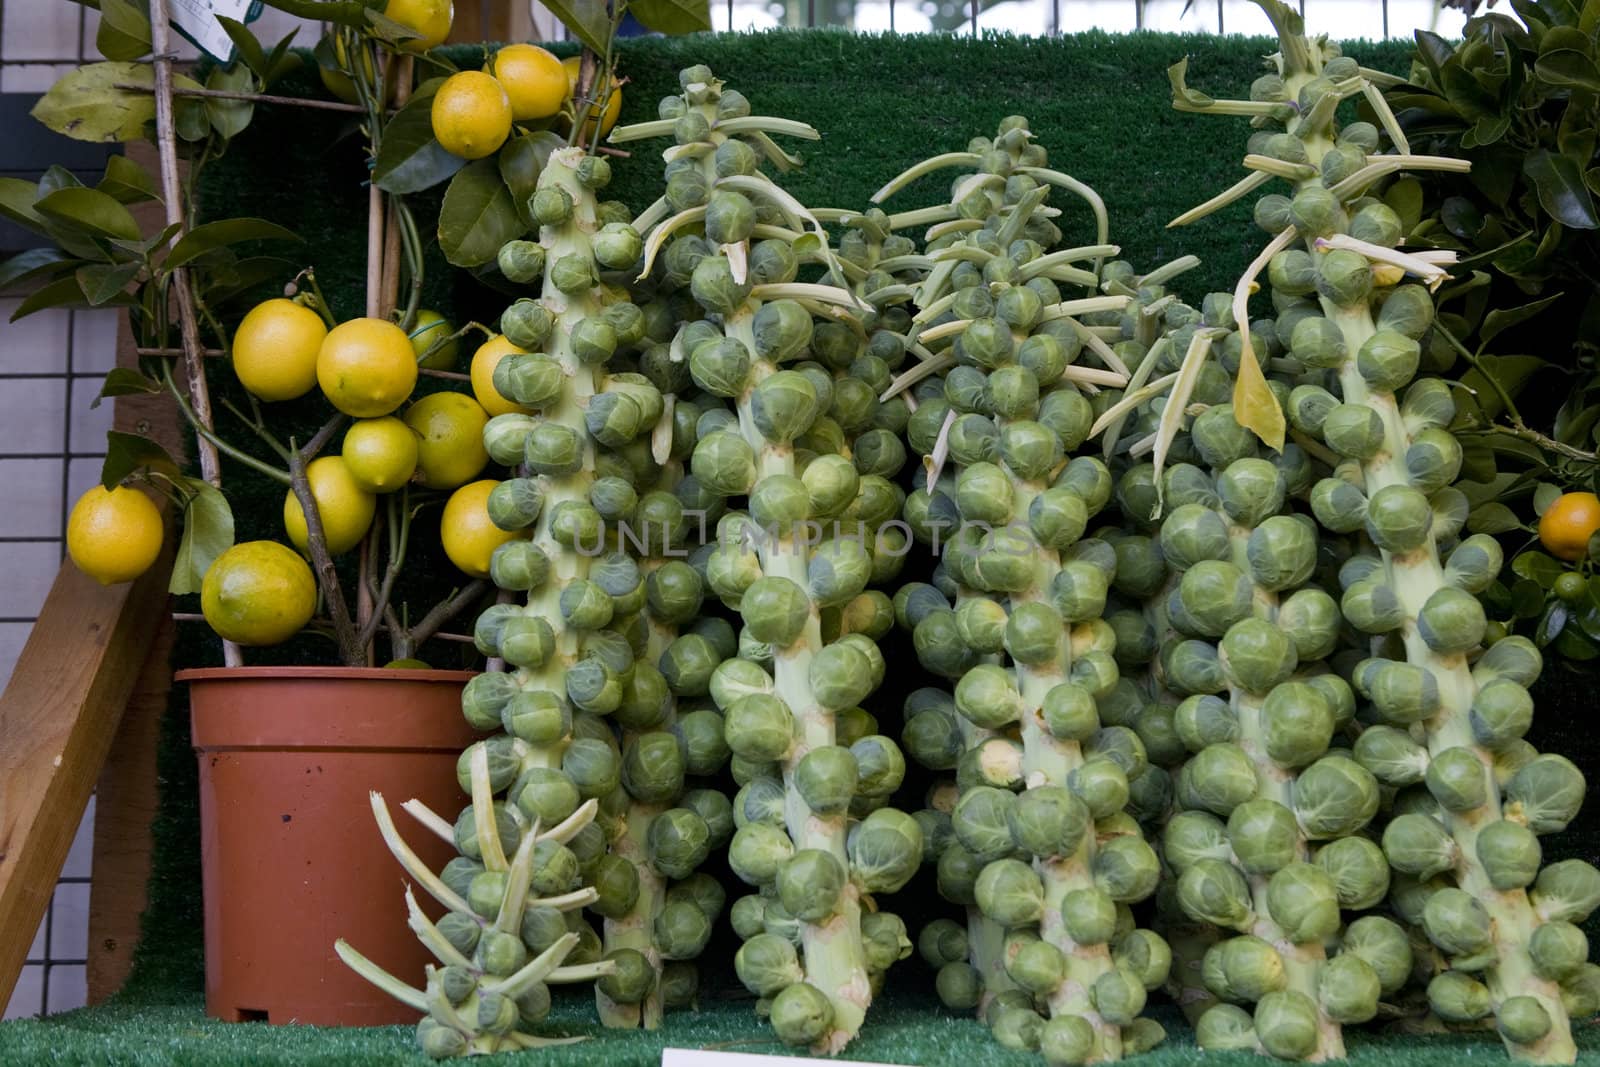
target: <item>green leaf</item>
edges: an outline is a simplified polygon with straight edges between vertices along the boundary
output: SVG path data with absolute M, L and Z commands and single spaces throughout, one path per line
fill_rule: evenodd
M 96 36 L 96 48 L 109 60 L 124 61 L 137 59 L 151 52 L 151 24 L 146 12 L 137 4 L 127 0 L 99 0 L 101 17 Z
M 677 35 L 708 31 L 712 28 L 708 0 L 630 0 L 627 11 L 649 30 L 669 35 Z
M 1520 554 L 1513 559 L 1511 568 L 1518 576 L 1535 582 L 1543 589 L 1550 589 L 1565 570 L 1562 564 L 1546 554 L 1534 549 Z
M 441 82 L 435 80 L 420 88 L 415 96 L 391 118 L 385 127 L 373 172 L 373 179 L 380 189 L 397 194 L 415 193 L 433 186 L 451 177 L 465 165 L 467 161 L 447 151 L 439 143 L 432 132 L 431 111 L 434 91 Z
M 139 261 L 121 264 L 93 264 L 81 267 L 76 272 L 75 277 L 83 293 L 90 305 L 95 306 L 103 305 L 125 291 L 128 285 L 136 278 L 143 266 Z
M 137 222 L 125 206 L 109 194 L 96 189 L 77 187 L 56 190 L 41 198 L 34 206 L 40 214 L 52 220 L 98 236 L 136 241 L 142 236 Z
M 1399 216 L 1403 233 L 1410 233 L 1421 220 L 1423 204 L 1423 193 L 1421 185 L 1416 179 L 1407 177 L 1398 180 L 1391 184 L 1384 194 L 1384 202 Z
M 262 240 L 278 240 L 300 242 L 301 238 L 292 231 L 276 223 L 256 218 L 239 218 L 201 224 L 188 232 L 176 243 L 164 262 L 163 268 L 168 271 L 176 269 L 200 256 L 220 248 L 247 241 Z
M 1467 527 L 1473 533 L 1499 534 L 1522 528 L 1522 524 L 1514 512 L 1506 505 L 1496 502 L 1490 502 L 1473 509 L 1468 516 Z
M 399 45 L 419 39 L 421 35 L 418 31 L 405 24 L 386 17 L 373 8 L 368 8 L 363 14 L 374 35 L 391 44 Z
M 228 265 L 227 270 L 222 272 L 207 272 L 204 278 L 206 302 L 214 308 L 249 290 L 268 282 L 281 283 L 294 275 L 297 268 L 295 263 L 281 257 L 257 256 L 244 258 Z
M 513 201 L 525 223 L 531 227 L 534 223 L 528 208 L 528 201 L 536 191 L 539 176 L 554 151 L 565 146 L 565 142 L 551 131 L 542 131 L 535 133 L 512 136 L 496 155 L 496 164 L 502 179 L 510 191 Z
M 253 116 L 254 104 L 250 102 L 211 98 L 203 101 L 210 125 L 223 139 L 230 139 L 247 128 Z M 206 88 L 214 90 L 240 92 L 254 91 L 256 87 L 255 75 L 243 64 L 237 64 L 232 69 L 214 68 L 207 79 Z
M 169 592 L 179 595 L 199 592 L 206 572 L 216 559 L 233 545 L 235 536 L 234 519 L 228 501 L 220 490 L 201 480 L 190 478 L 183 483 L 193 494 L 186 503 L 183 520 L 183 534 L 175 557 Z
M 153 88 L 153 69 L 147 65 L 129 62 L 107 62 L 87 65 L 60 78 L 32 109 L 32 116 L 55 132 L 80 140 L 98 143 L 118 143 L 137 140 L 143 136 L 145 125 L 156 118 L 153 92 L 115 89 L 114 85 L 125 84 Z
M 460 171 L 452 180 L 446 191 L 440 211 L 438 227 L 439 245 L 451 265 L 467 268 L 478 266 L 494 259 L 501 245 L 524 232 L 524 225 L 513 204 L 510 191 L 500 176 L 494 160 L 490 158 L 473 162 Z
M 288 51 L 299 31 L 295 30 L 288 34 L 277 43 L 267 58 L 267 69 L 262 78 L 265 87 L 269 87 L 275 82 L 301 66 L 301 57 Z
M 1516 308 L 1491 311 L 1486 315 L 1480 331 L 1480 342 L 1485 346 L 1496 336 L 1506 330 L 1536 315 L 1562 297 L 1562 293 L 1555 294 Z
M 1523 172 L 1536 188 L 1540 205 L 1551 216 L 1564 225 L 1577 229 L 1600 229 L 1600 220 L 1593 200 L 1576 165 L 1571 160 L 1540 147 L 1529 153 L 1523 163 Z
M 1511 590 L 1511 610 L 1517 618 L 1535 618 L 1543 611 L 1546 599 L 1545 591 L 1532 581 L 1524 579 L 1515 582 Z
M 38 248 L 22 252 L 0 264 L 0 290 L 28 283 L 43 278 L 54 278 L 78 265 L 81 261 L 68 257 L 57 248 Z
M 1563 491 L 1561 487 L 1552 483 L 1540 481 L 1535 484 L 1533 501 L 1535 514 L 1540 516 L 1562 495 Z
M 56 307 L 77 306 L 87 306 L 87 301 L 75 276 L 69 275 L 36 289 L 26 297 L 12 314 L 9 321 L 15 322 L 38 311 Z
M 97 183 L 96 188 L 124 204 L 140 202 L 160 198 L 152 176 L 141 166 L 124 155 L 114 155 L 108 158 L 105 176 Z
M 1454 51 L 1449 42 L 1437 34 L 1425 30 L 1417 29 L 1414 35 L 1417 47 L 1417 54 L 1427 69 L 1435 86 L 1442 85 L 1441 69 L 1453 57 Z
M 1540 55 L 1535 64 L 1535 74 L 1543 81 L 1551 85 L 1595 91 L 1600 90 L 1600 71 L 1590 55 L 1573 49 L 1557 49 Z
M 103 399 L 131 395 L 145 395 L 159 393 L 163 388 L 161 384 L 130 368 L 119 367 L 107 372 L 102 388 L 90 405 L 91 408 L 97 408 Z
M 1587 626 L 1583 627 L 1582 636 L 1577 628 L 1566 626 L 1552 644 L 1554 651 L 1566 659 L 1578 662 L 1586 662 L 1600 656 L 1600 649 L 1593 643 L 1597 638 L 1588 632 Z
M 1537 645 L 1544 646 L 1560 635 L 1569 617 L 1569 611 L 1564 604 L 1556 602 L 1548 605 L 1536 629 L 1534 640 Z
M 238 57 L 258 76 L 265 80 L 269 69 L 267 58 L 259 41 L 252 32 L 242 22 L 223 16 L 215 16 L 236 47 Z
M 39 194 L 37 185 L 19 178 L 9 177 L 0 177 L 0 216 L 39 235 L 47 235 L 46 224 L 33 208 Z
M 1458 385 L 1470 391 L 1471 395 L 1464 399 L 1482 412 L 1485 421 L 1492 421 L 1502 413 L 1504 408 L 1499 396 L 1485 376 L 1490 375 L 1508 395 L 1515 397 L 1529 378 L 1537 371 L 1551 365 L 1543 358 L 1526 355 L 1496 356 L 1487 355 L 1479 357 L 1480 368 L 1471 369 L 1459 379 Z
M 604 0 L 547 0 L 545 5 L 581 44 L 598 54 L 605 55 L 611 28 L 610 20 Z
M 68 169 L 58 164 L 52 164 L 42 175 L 38 184 L 38 196 L 42 197 L 61 189 L 84 187 L 84 183 Z
M 101 483 L 108 490 L 120 485 L 128 476 L 143 468 L 155 469 L 176 477 L 179 467 L 162 446 L 155 441 L 141 435 L 112 430 L 107 433 L 107 452 L 102 466 Z

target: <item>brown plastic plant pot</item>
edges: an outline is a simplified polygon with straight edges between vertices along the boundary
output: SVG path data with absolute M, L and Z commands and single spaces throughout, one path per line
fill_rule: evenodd
M 389 972 L 419 986 L 430 956 L 407 928 L 403 873 L 383 841 L 370 807 L 369 792 L 382 792 L 402 825 L 411 818 L 396 809 L 407 800 L 417 798 L 448 820 L 467 802 L 455 779 L 458 754 L 476 739 L 460 712 L 461 691 L 471 672 L 310 667 L 191 669 L 175 675 L 190 686 L 193 742 L 199 761 L 207 1014 L 223 1020 L 358 1026 L 416 1022 L 418 1014 L 377 990 L 340 961 L 332 946 L 341 936 Z M 450 844 L 430 832 L 405 832 L 416 852 L 436 871 L 456 854 Z M 417 893 L 425 909 L 432 899 Z

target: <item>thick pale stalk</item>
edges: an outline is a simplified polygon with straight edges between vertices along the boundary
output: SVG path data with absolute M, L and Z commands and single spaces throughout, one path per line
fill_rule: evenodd
M 792 779 L 801 759 L 813 748 L 836 745 L 835 716 L 815 698 L 809 678 L 810 662 L 823 646 L 819 613 L 815 604 L 799 638 L 786 648 L 773 648 L 775 691 L 793 713 L 798 735 L 783 762 L 788 832 L 797 850 L 816 849 L 830 852 L 844 869 L 849 870 L 846 816 L 820 816 L 810 811 Z M 860 931 L 860 892 L 853 882 L 847 882 L 834 914 L 822 923 L 801 923 L 802 948 L 806 980 L 829 998 L 834 1010 L 833 1028 L 812 1047 L 821 1054 L 838 1053 L 859 1031 L 872 997 Z M 778 369 L 766 361 L 757 361 L 737 408 L 742 432 L 757 455 L 757 479 L 798 475 L 793 447 L 769 442 L 756 427 L 750 403 L 756 384 Z M 808 588 L 808 546 L 794 537 L 762 538 L 758 550 L 764 576 L 786 578 L 802 589 Z M 756 308 L 751 301 L 725 322 L 726 335 L 738 339 L 752 352 L 759 352 L 751 325 Z

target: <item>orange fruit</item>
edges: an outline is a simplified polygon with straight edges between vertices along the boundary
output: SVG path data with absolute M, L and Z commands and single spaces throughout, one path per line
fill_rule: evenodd
M 493 372 L 502 357 L 511 354 L 524 354 L 526 350 L 514 345 L 502 335 L 496 335 L 479 347 L 472 358 L 470 369 L 470 379 L 473 392 L 479 403 L 489 416 L 513 413 L 531 413 L 529 409 L 519 406 L 499 392 L 493 384 Z
M 1540 518 L 1538 530 L 1540 541 L 1551 554 L 1563 560 L 1574 561 L 1581 559 L 1587 554 L 1589 539 L 1600 527 L 1600 497 L 1588 492 L 1570 492 L 1559 497 L 1548 507 Z
M 507 531 L 495 526 L 486 507 L 489 495 L 499 483 L 492 479 L 484 479 L 459 487 L 448 500 L 440 519 L 440 535 L 442 547 L 452 563 L 469 576 L 476 578 L 488 578 L 491 555 L 502 544 L 528 536 L 527 531 Z

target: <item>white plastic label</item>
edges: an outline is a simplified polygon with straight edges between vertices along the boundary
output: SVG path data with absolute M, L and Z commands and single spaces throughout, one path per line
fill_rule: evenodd
M 662 1067 L 817 1067 L 818 1061 L 814 1059 L 786 1056 L 779 1056 L 669 1048 L 662 1053 Z M 883 1064 L 831 1058 L 828 1063 L 851 1067 L 890 1067 Z
M 220 15 L 242 22 L 247 22 L 253 0 L 169 0 L 170 21 L 190 40 L 210 55 L 222 62 L 228 61 L 233 51 L 233 43 L 216 17 Z

